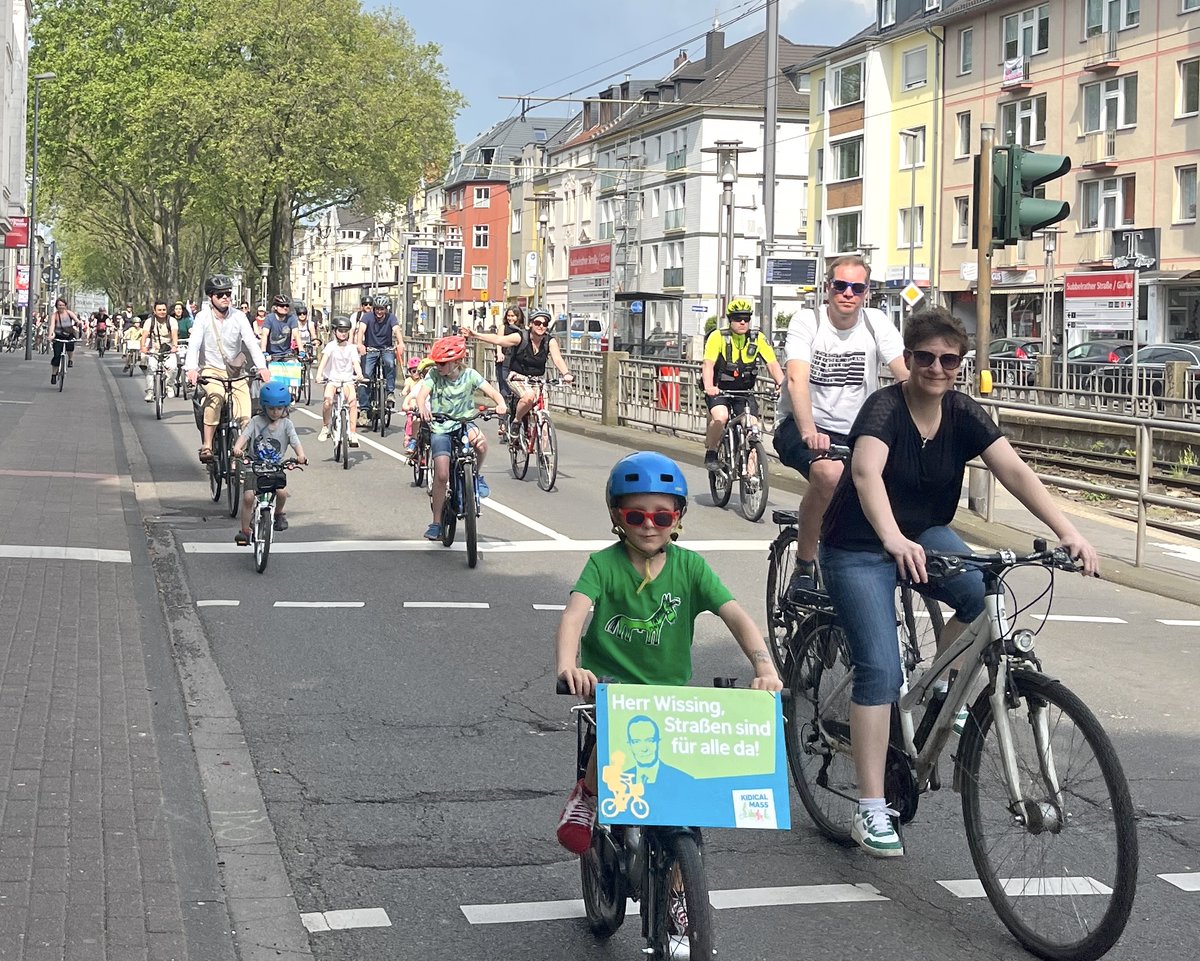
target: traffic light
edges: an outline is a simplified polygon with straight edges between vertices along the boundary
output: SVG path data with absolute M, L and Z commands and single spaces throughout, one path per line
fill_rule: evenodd
M 1008 174 L 1006 157 L 1003 152 L 1008 148 L 994 148 L 992 158 L 991 181 L 991 250 L 1005 246 L 1008 220 L 1007 192 Z M 981 210 L 980 199 L 980 186 L 982 179 L 982 154 L 975 154 L 974 159 L 971 234 L 971 249 L 978 249 L 978 218 Z
M 1030 240 L 1035 232 L 1066 219 L 1070 213 L 1070 203 L 1034 196 L 1035 189 L 1067 174 L 1071 168 L 1071 160 L 1067 156 L 1034 152 L 1017 145 L 996 148 L 996 153 L 1003 152 L 1004 157 L 994 156 L 993 165 L 998 166 L 1003 158 L 1006 170 L 1005 185 L 1004 245 L 1012 245 L 1022 239 Z

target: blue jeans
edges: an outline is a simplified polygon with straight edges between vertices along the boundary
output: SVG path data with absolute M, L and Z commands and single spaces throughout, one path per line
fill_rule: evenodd
M 821 544 L 820 549 L 821 575 L 847 637 L 854 669 L 852 702 L 861 706 L 887 705 L 897 701 L 902 680 L 894 598 L 897 581 L 896 562 L 886 551 L 860 551 L 839 549 Z M 945 603 L 953 609 L 958 620 L 965 623 L 973 621 L 984 609 L 984 589 L 982 572 L 968 571 L 937 585 L 927 584 L 915 587 L 921 594 Z M 963 552 L 969 550 L 960 537 L 947 527 L 932 527 L 914 539 L 926 549 Z
M 360 360 L 364 379 L 369 382 L 374 374 L 377 362 L 382 358 L 386 391 L 390 394 L 395 390 L 396 374 L 396 360 L 394 348 L 375 349 L 370 347 Z M 358 394 L 359 410 L 366 410 L 370 402 L 367 384 L 358 386 Z

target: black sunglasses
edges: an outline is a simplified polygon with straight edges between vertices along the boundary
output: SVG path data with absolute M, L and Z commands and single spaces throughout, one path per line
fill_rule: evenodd
M 227 297 L 231 297 L 232 295 L 231 291 L 214 291 L 211 296 L 221 298 Z
M 919 350 L 914 350 L 909 352 L 916 366 L 923 368 L 928 368 L 937 360 L 943 370 L 948 371 L 959 369 L 963 359 L 962 355 L 953 353 L 935 354 L 929 351 Z
M 530 322 L 530 326 L 543 327 L 549 326 L 547 322 L 543 320 L 535 320 Z
M 849 289 L 855 296 L 861 296 L 867 291 L 868 287 L 867 283 L 857 282 L 850 282 L 838 279 L 831 281 L 830 285 L 833 290 L 839 293 L 843 293 Z

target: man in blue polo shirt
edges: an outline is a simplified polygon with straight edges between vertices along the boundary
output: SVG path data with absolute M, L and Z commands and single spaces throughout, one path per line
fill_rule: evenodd
M 362 373 L 365 380 L 370 381 L 374 373 L 376 364 L 381 361 L 384 367 L 385 386 L 389 405 L 394 403 L 392 396 L 395 389 L 396 366 L 403 358 L 404 345 L 399 319 L 391 312 L 392 302 L 386 295 L 378 294 L 371 299 L 371 313 L 364 313 L 356 326 L 354 338 L 362 358 Z M 366 384 L 358 386 L 359 422 L 365 421 L 365 412 L 370 403 Z
M 261 334 L 260 345 L 269 362 L 276 361 L 294 353 L 293 343 L 297 322 L 291 311 L 291 299 L 283 294 L 276 294 L 272 302 L 272 312 L 264 320 Z

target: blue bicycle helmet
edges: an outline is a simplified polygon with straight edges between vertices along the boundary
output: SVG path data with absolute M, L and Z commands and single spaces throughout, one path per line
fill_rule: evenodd
M 263 408 L 272 407 L 288 408 L 291 403 L 291 396 L 289 386 L 282 381 L 272 380 L 263 385 L 259 394 L 259 399 Z
M 686 504 L 688 493 L 687 483 L 678 465 L 668 457 L 654 451 L 639 451 L 622 458 L 612 468 L 606 487 L 606 503 L 611 508 L 616 507 L 618 499 L 624 495 L 646 493 L 659 493 L 672 495 L 681 499 Z

